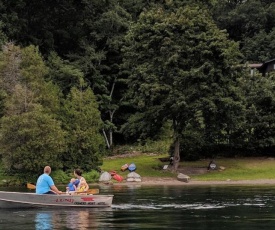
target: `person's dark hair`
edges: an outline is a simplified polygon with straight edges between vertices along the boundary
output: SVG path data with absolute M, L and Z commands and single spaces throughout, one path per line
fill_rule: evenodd
M 75 174 L 78 174 L 76 175 L 80 176 L 82 175 L 82 171 L 80 169 L 76 169 L 74 170 Z

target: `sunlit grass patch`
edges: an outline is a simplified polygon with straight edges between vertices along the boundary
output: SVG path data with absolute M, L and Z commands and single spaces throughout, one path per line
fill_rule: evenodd
M 222 159 L 218 159 L 215 161 L 218 165 L 218 169 L 208 172 L 210 173 L 199 175 L 193 176 L 194 179 L 201 180 L 245 180 L 268 179 L 275 179 L 275 160 L 268 158 L 261 157 L 263 158 L 246 158 Z M 222 170 L 219 170 L 220 165 L 226 169 Z
M 121 175 L 126 175 L 130 172 L 127 170 L 123 172 L 121 170 L 121 166 L 125 164 L 129 164 L 133 163 L 137 166 L 136 172 L 142 176 L 155 177 L 161 176 L 170 177 L 174 175 L 170 172 L 162 169 L 164 164 L 164 163 L 159 160 L 158 158 L 167 157 L 167 154 L 155 155 L 157 154 L 140 154 L 136 155 L 128 155 L 124 157 L 122 156 L 111 158 L 106 158 L 101 168 L 104 171 L 116 171 Z
M 191 179 L 196 180 L 210 181 L 241 180 L 272 179 L 275 179 L 275 161 L 271 158 L 227 158 L 215 159 L 215 163 L 217 164 L 217 169 L 213 170 L 210 170 L 206 173 L 198 175 L 191 175 Z M 106 158 L 102 167 L 103 171 L 109 171 L 116 170 L 120 175 L 125 176 L 130 172 L 128 171 L 124 172 L 120 171 L 121 166 L 127 163 L 135 163 L 137 167 L 136 172 L 142 176 L 151 177 L 176 177 L 176 173 L 174 174 L 167 170 L 163 170 L 163 166 L 170 163 L 168 162 L 161 162 L 159 158 L 167 157 L 167 154 L 162 154 L 158 155 L 154 154 L 140 154 L 136 155 L 128 155 L 111 158 Z M 189 162 L 180 162 L 180 166 L 182 169 L 187 168 L 207 168 L 210 161 L 210 159 L 206 159 L 197 161 Z M 220 167 L 225 168 L 221 171 Z

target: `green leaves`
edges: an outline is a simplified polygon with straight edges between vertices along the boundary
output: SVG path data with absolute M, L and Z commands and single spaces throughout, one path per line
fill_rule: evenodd
M 90 88 L 85 86 L 81 71 L 68 64 L 64 64 L 57 56 L 52 63 L 57 63 L 56 68 L 56 78 L 52 77 L 52 81 L 45 82 L 45 78 L 49 72 L 37 48 L 32 45 L 23 49 L 13 46 L 9 46 L 12 47 L 1 54 L 0 69 L 2 73 L 0 80 L 3 86 L 2 99 L 4 103 L 3 116 L 1 120 L 0 141 L 1 154 L 6 171 L 13 174 L 20 174 L 21 177 L 33 175 L 37 175 L 45 165 L 51 165 L 51 167 L 58 169 L 70 169 L 79 167 L 85 170 L 90 170 L 97 167 L 101 162 L 101 154 L 104 153 L 105 144 L 101 134 L 102 124 L 95 96 Z M 65 101 L 61 100 L 60 88 L 62 77 L 72 79 L 70 76 L 75 76 L 79 90 L 75 87 L 65 84 L 67 88 L 62 90 L 70 90 Z M 9 58 L 19 56 L 18 61 L 12 62 Z
M 257 76 L 247 76 L 244 78 L 240 79 L 240 85 L 243 90 L 246 101 L 246 123 L 241 127 L 244 134 L 247 139 L 247 144 L 250 148 L 257 149 L 262 149 L 274 146 L 275 142 L 274 138 L 275 130 L 275 122 L 274 118 L 275 108 L 275 90 L 274 77 L 271 73 L 271 75 L 265 77 Z
M 2 150 L 1 153 L 5 169 L 11 173 L 18 173 L 22 176 L 33 173 L 36 174 L 46 165 L 50 165 L 54 168 L 60 168 L 63 163 L 59 161 L 61 154 L 64 150 L 65 146 L 64 132 L 61 128 L 61 123 L 44 113 L 38 105 L 32 111 L 21 114 L 20 115 L 6 116 L 1 119 L 1 124 L 0 145 Z
M 52 52 L 49 56 L 48 59 L 47 64 L 49 68 L 49 72 L 47 76 L 47 80 L 51 81 L 58 86 L 62 93 L 66 96 L 70 91 L 72 87 L 80 87 L 81 85 L 84 81 L 84 76 L 83 72 L 72 63 L 69 62 L 61 59 L 56 53 Z
M 101 163 L 104 152 L 104 141 L 100 133 L 101 128 L 102 130 L 102 121 L 101 121 L 97 103 L 94 95 L 90 88 L 88 88 L 85 90 L 79 90 L 76 88 L 72 88 L 72 89 L 66 100 L 64 106 L 63 119 L 64 126 L 67 133 L 67 141 L 68 147 L 67 151 L 63 155 L 64 169 L 82 168 L 84 170 L 90 171 L 91 169 L 95 169 Z
M 159 7 L 145 12 L 141 16 L 137 23 L 131 27 L 127 36 L 127 45 L 124 50 L 125 52 L 125 66 L 132 66 L 132 72 L 129 78 L 129 82 L 130 92 L 141 112 L 149 116 L 144 116 L 143 123 L 148 118 L 156 118 L 147 120 L 151 126 L 157 121 L 172 120 L 176 139 L 185 130 L 190 126 L 200 131 L 206 128 L 205 122 L 207 108 L 203 102 L 207 100 L 211 103 L 215 105 L 217 111 L 220 105 L 217 101 L 222 100 L 226 103 L 230 96 L 230 88 L 234 80 L 232 77 L 235 73 L 233 67 L 238 62 L 240 55 L 237 45 L 233 42 L 229 41 L 226 34 L 217 28 L 208 13 L 208 12 L 197 7 L 186 6 L 185 8 L 170 8 L 169 11 Z

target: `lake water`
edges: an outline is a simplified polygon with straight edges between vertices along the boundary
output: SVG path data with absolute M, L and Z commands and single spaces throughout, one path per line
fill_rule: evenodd
M 231 229 L 229 230 L 244 229 L 254 230 L 265 229 L 275 229 L 275 190 L 274 186 L 224 186 L 219 185 L 207 186 L 171 186 L 117 185 L 113 186 L 99 186 L 101 194 L 115 194 L 113 204 L 111 208 L 98 209 L 46 209 L 6 210 L 4 209 L 0 210 L 0 230 L 14 230 L 18 229 L 23 230 L 47 230 L 54 229 L 58 230 L 73 229 L 160 229 L 197 229 L 212 230 Z

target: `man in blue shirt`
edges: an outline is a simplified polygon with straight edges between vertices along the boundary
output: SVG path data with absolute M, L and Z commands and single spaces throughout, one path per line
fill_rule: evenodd
M 61 194 L 62 192 L 61 190 L 60 192 L 54 184 L 53 179 L 48 175 L 51 173 L 51 169 L 50 166 L 45 166 L 44 170 L 44 174 L 40 175 L 37 181 L 36 186 L 36 194 Z

